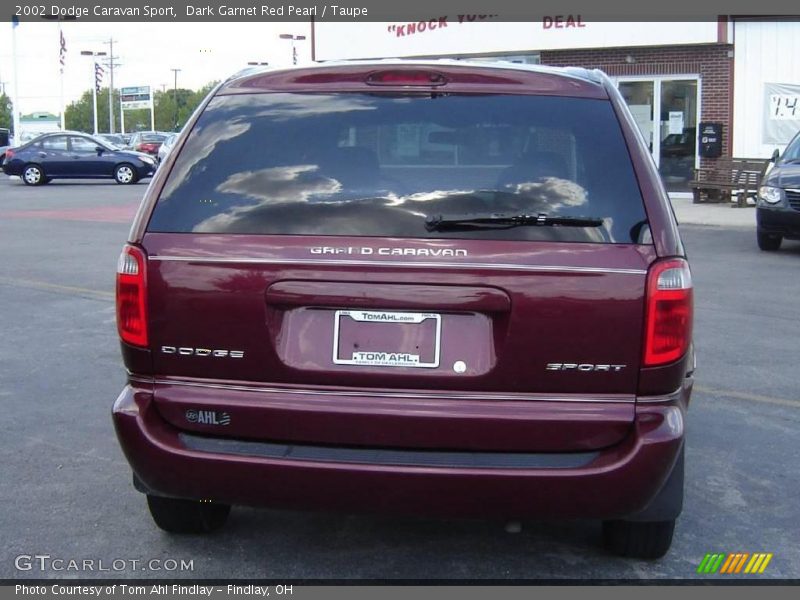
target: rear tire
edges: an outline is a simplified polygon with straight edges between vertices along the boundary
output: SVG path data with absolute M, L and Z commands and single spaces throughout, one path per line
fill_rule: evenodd
M 47 179 L 41 166 L 36 164 L 27 164 L 23 169 L 22 175 L 21 177 L 24 183 L 31 186 L 41 185 L 45 183 Z
M 133 166 L 124 162 L 123 164 L 117 165 L 114 170 L 114 178 L 117 183 L 124 185 L 137 183 L 138 177 Z
M 603 526 L 603 538 L 605 548 L 610 552 L 619 556 L 644 559 L 655 559 L 663 557 L 670 548 L 674 532 L 675 520 L 666 521 L 604 521 Z
M 230 505 L 163 497 L 147 494 L 148 507 L 151 515 L 158 527 L 170 533 L 191 534 L 208 533 L 222 527 L 225 523 L 230 511 Z
M 757 239 L 758 247 L 763 251 L 776 251 L 780 248 L 783 238 L 779 235 L 768 234 L 757 229 Z

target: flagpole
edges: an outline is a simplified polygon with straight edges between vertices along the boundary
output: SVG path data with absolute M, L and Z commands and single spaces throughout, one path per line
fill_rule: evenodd
M 20 133 L 20 112 L 19 97 L 18 74 L 17 48 L 16 39 L 16 29 L 18 25 L 18 21 L 12 20 L 12 46 L 13 78 L 13 83 L 14 89 L 12 102 L 13 104 L 13 121 L 15 145 L 21 144 Z
M 58 24 L 60 51 L 60 126 L 62 131 L 66 130 L 65 123 L 64 87 L 64 54 L 63 50 L 64 46 L 64 39 L 60 21 L 59 19 Z

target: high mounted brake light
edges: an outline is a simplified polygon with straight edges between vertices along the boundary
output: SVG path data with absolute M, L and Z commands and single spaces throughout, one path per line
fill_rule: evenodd
M 125 245 L 118 261 L 117 271 L 116 292 L 117 325 L 119 334 L 122 340 L 129 344 L 142 347 L 148 347 L 148 336 L 146 294 L 145 257 L 144 252 L 135 246 Z
M 447 79 L 441 73 L 424 70 L 391 70 L 375 72 L 367 76 L 365 82 L 370 85 L 392 85 L 415 86 L 437 86 L 447 84 Z
M 647 280 L 647 297 L 643 365 L 647 367 L 658 366 L 676 361 L 684 355 L 689 347 L 692 335 L 693 305 L 693 290 L 690 270 L 687 262 L 682 259 L 670 259 L 653 264 L 650 269 Z

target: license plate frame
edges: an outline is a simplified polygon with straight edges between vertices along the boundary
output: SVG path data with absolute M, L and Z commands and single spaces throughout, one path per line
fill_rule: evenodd
M 332 359 L 334 364 L 351 366 L 423 368 L 438 368 L 440 363 L 441 349 L 441 325 L 442 319 L 440 314 L 427 312 L 413 312 L 390 310 L 365 310 L 343 309 L 335 311 Z M 433 319 L 435 324 L 435 332 L 433 352 L 433 360 L 426 362 L 420 359 L 420 355 L 415 355 L 410 353 L 390 350 L 374 350 L 354 351 L 351 358 L 340 358 L 340 328 L 343 317 L 348 317 L 360 323 L 390 323 L 408 325 L 420 325 L 429 319 Z

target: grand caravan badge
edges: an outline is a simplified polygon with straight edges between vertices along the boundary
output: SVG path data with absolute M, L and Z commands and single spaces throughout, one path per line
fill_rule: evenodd
M 466 257 L 468 253 L 466 249 L 458 248 L 422 248 L 400 247 L 335 247 L 319 246 L 321 247 L 310 247 L 310 253 L 317 255 L 358 256 L 368 256 L 372 255 L 383 256 L 418 257 L 441 258 Z
M 333 363 L 341 365 L 424 368 L 435 368 L 439 366 L 441 338 L 441 315 L 432 313 L 421 313 L 382 311 L 337 310 L 334 317 Z

